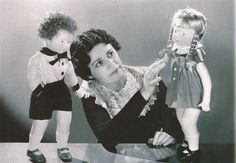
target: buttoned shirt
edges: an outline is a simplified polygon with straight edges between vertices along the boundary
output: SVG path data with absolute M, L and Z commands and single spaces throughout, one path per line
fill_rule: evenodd
M 55 60 L 57 57 L 57 55 L 53 56 L 49 56 L 39 51 L 36 54 L 31 57 L 28 63 L 28 68 L 27 77 L 30 88 L 33 91 L 40 84 L 43 86 L 49 83 L 52 83 L 63 79 L 64 78 L 65 83 L 70 87 L 77 85 L 78 81 L 73 68 L 72 62 L 67 59 L 70 58 L 69 53 L 67 54 L 69 58 L 63 58 L 58 61 L 53 65 L 52 65 L 48 62 Z

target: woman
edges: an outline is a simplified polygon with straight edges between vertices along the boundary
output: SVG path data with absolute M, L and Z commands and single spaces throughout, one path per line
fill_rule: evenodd
M 82 102 L 85 114 L 90 126 L 97 138 L 107 150 L 113 151 L 118 143 L 144 143 L 151 139 L 152 145 L 162 145 L 166 146 L 172 144 L 181 140 L 183 136 L 181 129 L 174 112 L 166 107 L 165 100 L 166 88 L 158 75 L 159 71 L 165 66 L 165 60 L 158 60 L 148 67 L 138 67 L 124 66 L 117 52 L 121 47 L 114 37 L 108 34 L 103 30 L 96 30 L 92 29 L 83 33 L 75 38 L 70 49 L 72 56 L 72 60 L 76 74 L 84 80 L 80 87 L 79 92 Z

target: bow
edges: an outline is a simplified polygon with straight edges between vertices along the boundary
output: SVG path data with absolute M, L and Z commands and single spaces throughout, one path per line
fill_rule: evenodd
M 57 58 L 49 62 L 52 66 L 53 65 L 61 59 L 64 58 L 68 58 L 66 59 L 70 60 L 67 56 L 67 52 L 62 52 L 64 53 L 58 53 Z

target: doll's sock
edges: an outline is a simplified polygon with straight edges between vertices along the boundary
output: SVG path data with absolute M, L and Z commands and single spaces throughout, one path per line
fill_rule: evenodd
M 29 145 L 28 149 L 31 150 L 33 150 L 39 148 L 40 143 L 43 137 L 45 131 L 47 127 L 48 121 L 50 120 L 34 120 L 29 136 Z
M 34 150 L 38 148 L 39 148 L 39 146 L 43 136 L 43 134 L 41 134 L 39 135 L 34 133 L 30 133 L 29 136 L 29 144 L 28 149 L 30 150 Z
M 57 147 L 58 149 L 62 148 L 67 147 L 68 138 L 69 136 L 69 132 L 65 133 L 61 133 L 63 132 L 56 131 L 56 135 Z
M 194 134 L 196 135 L 187 135 L 185 136 L 187 140 L 189 145 L 189 149 L 192 151 L 195 151 L 199 149 L 199 134 Z

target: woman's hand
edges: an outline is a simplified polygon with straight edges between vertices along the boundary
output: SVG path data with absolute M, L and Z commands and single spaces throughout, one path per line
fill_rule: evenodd
M 156 86 L 158 86 L 161 79 L 161 77 L 157 75 L 161 69 L 165 67 L 166 63 L 166 62 L 165 58 L 158 60 L 154 62 L 154 63 L 149 66 L 145 72 L 143 80 L 143 85 L 140 91 L 145 100 L 148 100 L 150 96 L 154 93 Z
M 162 131 L 162 128 L 161 130 L 156 132 L 153 138 L 150 138 L 149 143 L 150 143 L 154 146 L 167 146 L 171 144 L 174 144 L 175 142 L 175 138 L 174 138 L 165 132 Z

